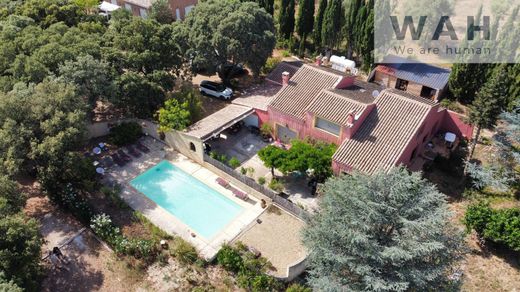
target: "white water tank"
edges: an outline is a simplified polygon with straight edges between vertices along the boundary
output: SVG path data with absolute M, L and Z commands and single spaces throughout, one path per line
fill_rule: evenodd
M 341 56 L 332 55 L 330 58 L 330 62 L 332 66 L 332 69 L 343 72 L 346 72 L 348 69 L 351 73 L 355 69 L 356 65 L 354 61 L 347 59 L 343 56 L 339 57 Z

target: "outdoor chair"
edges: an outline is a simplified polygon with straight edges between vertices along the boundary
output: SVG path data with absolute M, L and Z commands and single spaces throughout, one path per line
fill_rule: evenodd
M 120 166 L 121 167 L 125 165 L 126 165 L 126 161 L 122 160 L 118 154 L 116 153 L 115 153 L 111 156 L 113 160 L 118 166 Z
M 138 158 L 142 156 L 140 152 L 136 151 L 136 150 L 133 146 L 129 145 L 128 147 L 127 145 L 127 150 L 130 155 L 136 158 Z
M 233 194 L 237 197 L 245 201 L 248 200 L 248 195 L 245 193 L 239 190 L 235 189 L 233 189 Z
M 218 177 L 216 180 L 216 182 L 220 185 L 225 188 L 228 188 L 229 186 L 229 182 L 228 182 L 222 178 Z
M 139 141 L 138 140 L 135 144 L 136 148 L 140 150 L 141 152 L 145 153 L 149 153 L 150 151 L 150 149 L 144 145 Z
M 117 153 L 121 158 L 122 160 L 126 162 L 130 162 L 132 160 L 130 156 L 129 156 L 121 149 L 120 148 L 117 152 Z
M 114 164 L 113 158 L 109 156 L 105 156 L 101 161 L 101 163 L 105 168 L 109 168 L 113 166 Z

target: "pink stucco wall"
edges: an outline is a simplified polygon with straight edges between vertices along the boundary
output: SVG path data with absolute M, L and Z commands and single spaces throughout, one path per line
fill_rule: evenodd
M 444 110 L 439 111 L 439 105 L 433 107 L 423 121 L 422 125 L 420 126 L 411 138 L 401 155 L 396 164 L 397 165 L 403 164 L 408 166 L 412 159 L 416 157 L 422 153 L 427 143 L 436 135 L 442 124 L 446 111 Z
M 276 124 L 287 127 L 292 130 L 298 133 L 298 138 L 305 138 L 305 128 L 304 121 L 295 117 L 289 115 L 272 108 L 273 107 L 268 107 L 269 122 L 273 125 L 274 133 L 276 139 Z
M 446 132 L 446 131 L 451 132 L 455 134 L 459 137 L 463 137 L 470 140 L 473 136 L 474 127 L 469 124 L 464 122 L 464 118 L 462 115 L 452 111 L 447 110 L 445 117 L 441 126 L 441 129 Z
M 265 123 L 269 121 L 269 115 L 267 111 L 259 110 L 260 109 L 255 109 L 255 113 L 258 117 L 259 121 L 259 126 L 260 126 Z

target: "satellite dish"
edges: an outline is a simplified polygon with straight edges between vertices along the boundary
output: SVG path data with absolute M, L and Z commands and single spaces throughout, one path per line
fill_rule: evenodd
M 358 73 L 358 69 L 357 68 L 353 68 L 352 67 L 351 72 L 353 75 L 357 75 Z
M 379 97 L 380 92 L 378 90 L 374 90 L 372 93 L 372 95 L 375 99 L 378 95 Z

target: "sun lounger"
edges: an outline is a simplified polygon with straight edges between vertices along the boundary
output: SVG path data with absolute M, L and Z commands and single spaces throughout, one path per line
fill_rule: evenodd
M 219 177 L 216 180 L 216 182 L 220 185 L 225 188 L 228 188 L 229 184 L 230 183 L 225 180 Z
M 113 161 L 119 166 L 121 167 L 125 165 L 126 165 L 126 161 L 122 160 L 118 154 L 116 153 L 115 152 L 112 156 Z
M 140 150 L 141 152 L 145 153 L 149 153 L 150 151 L 151 150 L 140 142 L 138 140 L 135 144 L 136 148 Z
M 117 152 L 117 153 L 121 158 L 123 160 L 126 162 L 130 162 L 132 160 L 131 157 L 126 154 L 123 150 L 119 149 Z
M 237 197 L 243 200 L 247 200 L 248 199 L 248 195 L 245 193 L 237 189 L 233 189 L 233 194 Z
M 129 145 L 128 147 L 127 145 L 127 150 L 130 155 L 136 158 L 138 158 L 142 156 L 140 152 L 136 151 L 136 150 L 133 146 Z

